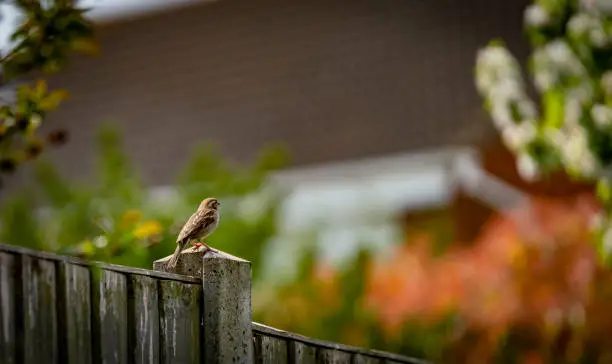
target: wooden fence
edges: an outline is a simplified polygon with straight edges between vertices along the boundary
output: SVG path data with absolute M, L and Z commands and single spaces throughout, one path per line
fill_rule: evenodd
M 250 263 L 223 253 L 215 254 L 188 253 L 177 268 L 196 274 L 192 276 L 99 263 L 91 264 L 79 259 L 4 245 L 0 245 L 0 364 L 28 363 L 98 363 L 102 364 L 121 363 L 387 363 L 424 363 L 418 360 L 388 353 L 357 348 L 311 339 L 251 322 L 251 300 Z M 189 265 L 189 259 L 200 266 Z

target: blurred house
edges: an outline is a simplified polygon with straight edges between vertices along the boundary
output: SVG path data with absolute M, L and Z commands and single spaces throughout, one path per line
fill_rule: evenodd
M 195 144 L 213 140 L 225 154 L 239 161 L 247 161 L 265 144 L 279 141 L 289 145 L 294 167 L 416 151 L 426 148 L 470 144 L 490 133 L 491 129 L 473 85 L 473 69 L 476 51 L 493 38 L 502 37 L 521 58 L 527 53 L 521 27 L 522 11 L 528 0 L 495 2 L 480 0 L 453 1 L 353 0 L 316 0 L 287 2 L 278 0 L 169 1 L 164 3 L 182 5 L 168 8 L 158 7 L 165 2 L 151 1 L 153 9 L 142 8 L 140 13 L 130 14 L 130 1 L 97 0 L 89 3 L 100 23 L 99 36 L 103 52 L 98 58 L 76 59 L 66 71 L 51 80 L 52 86 L 69 88 L 72 96 L 49 120 L 48 126 L 68 128 L 71 135 L 70 143 L 52 154 L 66 174 L 73 177 L 84 177 L 91 169 L 93 136 L 96 124 L 113 120 L 123 125 L 127 147 L 148 182 L 153 185 L 169 184 Z
M 51 86 L 68 88 L 73 96 L 49 118 L 48 127 L 69 129 L 70 143 L 49 154 L 68 177 L 86 178 L 92 169 L 94 139 L 97 124 L 110 120 L 122 125 L 127 149 L 150 186 L 168 186 L 196 144 L 212 140 L 224 154 L 239 162 L 248 161 L 269 142 L 283 142 L 291 152 L 292 168 L 278 175 L 278 181 L 291 185 L 295 191 L 287 203 L 283 227 L 294 233 L 325 222 L 332 227 L 321 234 L 321 245 L 338 247 L 344 239 L 348 250 L 357 238 L 375 241 L 391 241 L 402 232 L 397 229 L 398 215 L 413 224 L 463 198 L 452 168 L 458 158 L 467 157 L 495 135 L 473 85 L 473 69 L 477 50 L 493 38 L 502 38 L 515 54 L 524 61 L 528 50 L 521 26 L 523 9 L 530 1 L 443 0 L 433 1 L 378 0 L 294 1 L 267 0 L 171 1 L 91 0 L 92 14 L 98 21 L 102 54 L 94 59 L 78 57 L 66 71 L 51 80 Z M 481 225 L 482 215 L 457 213 L 469 232 Z M 478 210 L 478 204 L 466 196 L 465 211 Z

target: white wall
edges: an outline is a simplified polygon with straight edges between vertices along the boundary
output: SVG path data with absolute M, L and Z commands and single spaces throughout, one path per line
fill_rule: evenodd
M 450 148 L 384 157 L 345 163 L 336 163 L 305 169 L 298 169 L 279 173 L 273 180 L 291 191 L 282 208 L 279 234 L 268 247 L 266 269 L 265 273 L 269 279 L 282 278 L 277 276 L 278 271 L 293 273 L 295 261 L 286 257 L 297 256 L 305 245 L 314 241 L 323 257 L 336 264 L 352 259 L 359 246 L 375 251 L 384 249 L 402 238 L 402 232 L 395 219 L 402 211 L 445 206 L 452 196 L 454 185 L 453 166 L 458 158 L 475 154 L 471 148 Z

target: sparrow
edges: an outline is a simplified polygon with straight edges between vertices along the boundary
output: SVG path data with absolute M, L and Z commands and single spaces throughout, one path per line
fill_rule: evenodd
M 193 250 L 197 249 L 202 246 L 211 251 L 216 251 L 204 243 L 199 241 L 209 236 L 217 227 L 219 220 L 219 213 L 218 208 L 220 204 L 216 198 L 207 198 L 202 201 L 197 210 L 184 225 L 179 234 L 177 240 L 177 248 L 168 262 L 167 267 L 174 268 L 178 262 L 180 254 L 188 242 L 194 245 Z M 193 243 L 194 239 L 198 243 Z

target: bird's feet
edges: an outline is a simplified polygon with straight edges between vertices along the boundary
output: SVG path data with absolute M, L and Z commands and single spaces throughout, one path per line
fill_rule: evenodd
M 193 247 L 192 249 L 195 251 L 199 249 L 200 247 L 205 245 L 205 244 L 201 242 L 197 242 L 191 241 L 190 244 L 194 246 Z
M 217 253 L 218 253 L 218 251 L 212 248 L 205 243 L 201 242 L 193 242 L 192 240 L 191 244 L 193 245 L 193 250 L 195 251 L 199 249 L 200 247 L 204 247 L 205 248 L 204 252 L 211 251 Z

